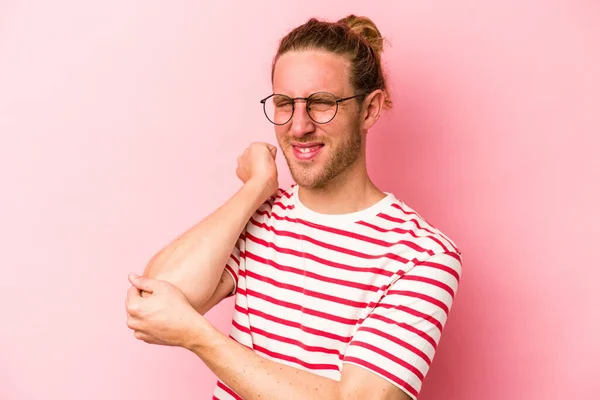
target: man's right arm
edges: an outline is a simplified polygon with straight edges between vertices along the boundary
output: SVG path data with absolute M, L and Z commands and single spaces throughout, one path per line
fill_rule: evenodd
M 241 233 L 251 216 L 272 193 L 272 183 L 259 179 L 247 181 L 240 190 L 218 209 L 184 233 L 154 256 L 148 263 L 143 275 L 156 279 L 168 281 L 180 289 L 194 308 L 203 314 L 232 292 L 234 281 L 224 268 Z

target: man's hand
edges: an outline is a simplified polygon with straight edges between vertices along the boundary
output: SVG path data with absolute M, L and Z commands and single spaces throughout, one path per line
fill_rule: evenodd
M 267 198 L 277 192 L 278 186 L 278 174 L 275 160 L 277 148 L 267 143 L 255 142 L 250 145 L 237 160 L 236 176 L 244 183 L 255 183 L 263 189 Z
M 209 324 L 202 315 L 196 312 L 179 289 L 168 282 L 130 274 L 129 279 L 132 285 L 128 291 L 126 300 L 127 320 L 127 326 L 133 330 L 136 338 L 151 344 L 186 347 L 190 338 L 190 332 L 201 330 L 205 324 Z M 196 338 L 200 332 L 196 332 Z

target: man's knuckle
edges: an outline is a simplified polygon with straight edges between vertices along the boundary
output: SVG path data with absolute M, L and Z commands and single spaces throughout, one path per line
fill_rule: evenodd
M 140 310 L 140 308 L 139 304 L 130 302 L 127 306 L 127 310 L 129 314 L 135 315 L 139 314 Z

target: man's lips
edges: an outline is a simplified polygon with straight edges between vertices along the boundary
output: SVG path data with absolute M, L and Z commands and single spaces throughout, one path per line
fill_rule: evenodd
M 323 143 L 314 142 L 310 143 L 292 143 L 293 153 L 296 158 L 300 160 L 310 160 L 317 156 L 320 152 L 324 145 Z
M 290 144 L 294 147 L 299 148 L 307 148 L 318 147 L 322 147 L 324 144 L 320 142 L 301 143 L 293 143 L 293 142 Z

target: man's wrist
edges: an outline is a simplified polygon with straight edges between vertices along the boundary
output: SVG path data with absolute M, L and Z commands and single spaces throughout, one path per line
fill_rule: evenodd
M 261 180 L 257 179 L 250 179 L 244 184 L 244 188 L 250 195 L 255 201 L 255 206 L 258 207 L 264 203 L 271 195 L 273 193 L 269 193 L 269 189 L 271 186 L 268 181 Z
M 209 351 L 214 351 L 220 341 L 222 341 L 223 334 L 218 331 L 204 316 L 198 314 L 197 318 L 195 318 L 183 347 L 191 351 L 201 357 Z

